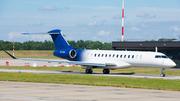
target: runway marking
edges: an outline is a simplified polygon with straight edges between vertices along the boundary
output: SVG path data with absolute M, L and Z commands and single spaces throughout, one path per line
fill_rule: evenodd
M 132 74 L 127 74 L 129 75 L 125 74 L 127 75 L 115 73 L 106 74 L 98 73 L 87 74 L 84 72 L 79 72 L 65 71 L 49 71 L 35 70 L 19 70 L 5 69 L 0 69 L 0 72 L 14 72 L 29 73 L 46 73 L 61 74 L 72 74 L 87 75 L 102 76 L 107 76 L 122 77 L 131 77 L 142 78 L 146 78 L 144 77 L 149 78 L 164 79 L 180 79 L 180 76 L 170 76 L 162 77 L 159 75 L 146 75 Z

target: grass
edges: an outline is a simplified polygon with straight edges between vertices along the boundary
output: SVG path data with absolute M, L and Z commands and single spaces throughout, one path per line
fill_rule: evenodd
M 5 66 L 0 66 L 0 69 L 14 69 L 29 70 L 43 70 L 58 71 L 68 71 L 81 72 L 85 72 L 85 69 L 82 69 L 82 67 L 24 67 L 8 66 L 9 67 Z M 137 74 L 150 75 L 160 75 L 161 69 L 159 68 L 160 69 L 156 68 L 125 68 L 127 69 L 123 69 L 111 70 L 110 73 L 122 73 L 126 74 L 135 72 L 133 73 Z M 180 69 L 166 69 L 165 72 L 166 72 L 166 76 L 180 76 Z M 102 72 L 103 69 L 93 69 L 93 72 L 99 73 L 103 73 Z
M 15 50 L 15 56 L 18 58 L 51 58 L 56 59 L 58 58 L 54 56 L 53 53 L 55 51 L 49 50 L 51 51 L 43 50 Z M 0 51 L 0 57 L 3 58 L 9 58 L 11 57 L 4 52 L 5 51 Z M 11 51 L 6 51 L 9 52 L 10 54 L 14 53 Z
M 167 90 L 180 91 L 180 80 L 173 80 L 155 79 L 151 79 L 145 78 L 147 79 L 142 78 L 138 78 L 120 77 L 112 77 L 102 76 L 84 75 L 80 75 L 62 74 L 47 74 L 29 73 L 14 73 L 4 72 L 0 72 L 0 80 L 3 81 L 11 81 L 30 82 L 35 82 L 46 83 L 50 83 L 69 84 L 83 85 L 102 86 L 109 86 L 118 87 L 137 88 L 150 89 Z M 122 86 L 122 83 L 124 83 L 124 86 Z

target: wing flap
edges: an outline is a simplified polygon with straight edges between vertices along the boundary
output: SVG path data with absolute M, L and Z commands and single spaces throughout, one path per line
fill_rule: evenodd
M 31 61 L 36 61 L 49 62 L 63 63 L 65 63 L 74 64 L 86 66 L 106 66 L 106 64 L 104 63 L 92 63 L 77 61 L 67 61 L 53 60 L 46 60 L 32 59 L 22 59 L 20 60 Z

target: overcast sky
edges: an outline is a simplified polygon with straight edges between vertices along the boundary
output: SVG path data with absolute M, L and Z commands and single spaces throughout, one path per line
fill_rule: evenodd
M 122 0 L 0 0 L 0 40 L 9 41 L 15 41 L 22 42 L 32 40 L 37 41 L 52 40 L 49 35 L 43 36 L 45 35 L 29 36 L 24 36 L 19 33 L 24 32 L 29 32 L 33 33 L 38 32 L 47 32 L 54 29 L 60 29 L 66 36 L 65 38 L 68 40 L 89 40 L 105 42 L 118 41 L 116 40 L 121 39 L 121 31 L 122 23 L 121 19 L 122 9 Z M 163 38 L 179 38 L 180 32 L 180 0 L 125 0 L 125 12 L 124 39 L 131 40 L 147 40 Z

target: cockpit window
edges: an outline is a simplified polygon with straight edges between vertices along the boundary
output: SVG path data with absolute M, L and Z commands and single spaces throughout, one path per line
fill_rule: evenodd
M 155 58 L 169 58 L 167 56 L 163 55 L 156 55 Z
M 169 58 L 166 56 L 162 56 L 162 58 Z
M 160 55 L 156 55 L 155 58 L 161 58 L 161 56 Z

